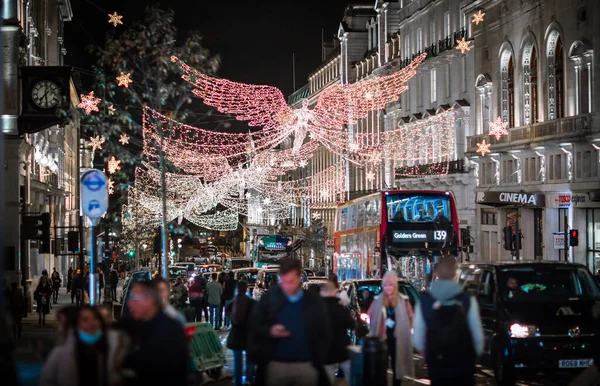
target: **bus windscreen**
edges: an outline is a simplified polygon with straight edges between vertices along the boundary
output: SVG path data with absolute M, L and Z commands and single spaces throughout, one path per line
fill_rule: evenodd
M 386 196 L 386 205 L 388 218 L 388 222 L 395 223 L 418 223 L 437 222 L 439 223 L 452 221 L 452 214 L 450 196 L 446 195 L 412 195 L 394 194 Z

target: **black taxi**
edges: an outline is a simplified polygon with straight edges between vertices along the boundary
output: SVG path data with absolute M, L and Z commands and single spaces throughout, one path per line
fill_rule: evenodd
M 485 344 L 482 362 L 493 368 L 497 385 L 514 385 L 518 376 L 542 372 L 579 371 L 593 364 L 594 357 L 592 347 L 596 328 L 593 311 L 600 300 L 600 288 L 586 267 L 582 265 L 564 262 L 531 261 L 517 261 L 463 264 L 459 266 L 456 278 L 466 291 L 470 292 L 478 299 L 485 339 Z

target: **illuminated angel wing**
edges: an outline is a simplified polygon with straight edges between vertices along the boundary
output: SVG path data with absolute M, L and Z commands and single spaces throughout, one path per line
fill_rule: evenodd
M 177 57 L 173 56 L 170 61 L 178 63 L 185 73 L 182 78 L 196 87 L 192 91 L 195 95 L 203 99 L 204 103 L 215 108 L 222 113 L 235 115 L 237 120 L 248 121 L 249 125 L 262 127 L 266 130 L 278 129 L 291 111 L 283 94 L 278 88 L 264 85 L 253 85 L 235 82 L 224 79 L 211 77 L 201 73 L 187 65 Z
M 383 110 L 388 104 L 398 100 L 401 93 L 408 88 L 407 84 L 410 79 L 415 76 L 417 67 L 426 57 L 425 53 L 416 57 L 410 64 L 399 71 L 387 76 L 377 76 L 350 84 L 342 84 L 338 83 L 328 87 L 322 91 L 313 112 L 320 125 L 331 128 L 340 128 L 345 124 L 355 124 L 358 119 L 365 118 L 369 111 Z

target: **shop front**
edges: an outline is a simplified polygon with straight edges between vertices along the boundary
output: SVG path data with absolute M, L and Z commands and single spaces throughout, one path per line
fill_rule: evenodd
M 548 223 L 553 227 L 549 232 L 564 232 L 564 223 L 568 224 L 569 229 L 575 229 L 579 230 L 579 239 L 578 245 L 569 249 L 568 260 L 574 262 L 584 264 L 594 273 L 600 268 L 600 196 L 594 191 L 590 192 L 564 192 L 549 194 L 547 196 L 547 204 L 549 220 Z M 550 250 L 549 259 L 559 259 L 564 260 L 564 249 Z
M 541 194 L 509 191 L 483 191 L 475 193 L 479 220 L 479 235 L 476 245 L 480 252 L 481 260 L 488 261 L 518 259 L 529 260 L 542 260 L 544 255 L 543 246 L 543 210 L 545 206 L 545 196 Z M 505 227 L 509 227 L 514 239 L 519 235 L 520 239 L 520 249 L 504 250 L 504 231 Z

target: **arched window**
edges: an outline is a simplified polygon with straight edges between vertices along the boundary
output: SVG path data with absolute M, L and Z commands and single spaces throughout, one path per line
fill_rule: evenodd
M 548 36 L 547 43 L 548 82 L 548 119 L 552 120 L 561 118 L 565 116 L 564 99 L 565 88 L 564 69 L 564 55 L 562 42 L 559 34 L 557 30 L 552 30 Z
M 491 94 L 492 84 L 488 76 L 482 74 L 478 76 L 476 83 L 476 87 L 478 98 L 477 103 L 477 130 L 476 134 L 481 134 L 485 132 L 489 129 L 490 115 L 490 108 Z
M 509 50 L 505 50 L 502 54 L 501 59 L 501 85 L 502 89 L 501 102 L 502 120 L 509 123 L 509 127 L 514 127 L 514 83 L 514 63 L 512 55 Z
M 538 89 L 537 66 L 537 54 L 534 43 L 532 41 L 525 46 L 523 53 L 523 101 L 524 105 L 523 124 L 527 125 L 538 122 Z
M 569 51 L 569 56 L 574 63 L 575 75 L 575 88 L 576 114 L 585 114 L 591 112 L 592 92 L 592 65 L 593 51 L 588 41 L 584 40 L 585 41 L 575 41 L 572 45 Z

